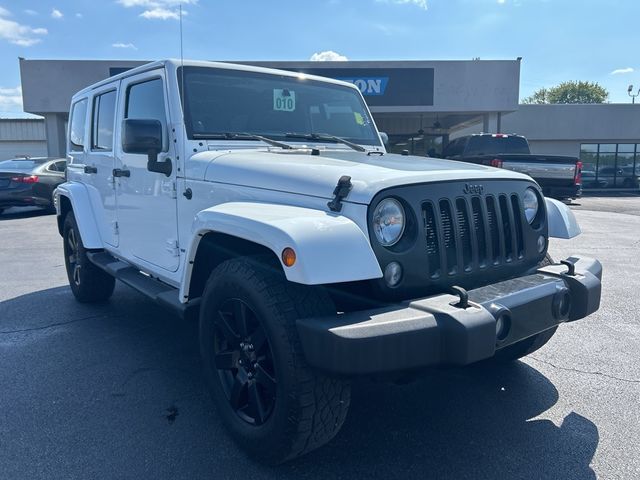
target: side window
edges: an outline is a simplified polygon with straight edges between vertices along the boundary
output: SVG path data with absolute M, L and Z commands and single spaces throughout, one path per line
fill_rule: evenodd
M 88 101 L 86 98 L 75 103 L 72 108 L 71 122 L 69 131 L 70 151 L 83 151 L 85 143 L 85 131 L 87 107 Z
M 116 100 L 117 95 L 115 90 L 113 90 L 94 97 L 93 106 L 92 137 L 92 150 L 111 151 L 113 144 L 113 130 L 115 114 Z
M 62 161 L 55 162 L 56 167 L 58 172 L 65 172 L 66 170 L 67 164 L 66 160 L 60 160 Z
M 167 123 L 162 79 L 158 78 L 152 80 L 128 86 L 124 118 L 129 119 L 135 119 L 158 120 L 162 124 L 163 132 L 167 131 L 166 125 Z

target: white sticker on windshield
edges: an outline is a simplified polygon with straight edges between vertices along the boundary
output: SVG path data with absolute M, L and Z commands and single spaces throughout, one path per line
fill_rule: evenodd
M 295 92 L 291 90 L 287 89 L 273 89 L 273 100 L 274 98 L 273 109 L 276 111 L 282 111 L 291 112 L 295 111 L 295 107 L 296 103 L 295 98 Z

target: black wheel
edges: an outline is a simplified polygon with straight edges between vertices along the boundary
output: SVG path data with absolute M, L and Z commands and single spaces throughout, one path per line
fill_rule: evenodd
M 234 439 L 254 458 L 272 464 L 281 463 L 319 447 L 335 436 L 345 420 L 350 400 L 350 384 L 343 380 L 329 377 L 311 368 L 305 361 L 295 323 L 298 318 L 336 313 L 332 301 L 322 289 L 288 283 L 279 268 L 250 258 L 237 258 L 223 263 L 212 272 L 203 294 L 200 318 L 200 342 L 205 374 L 218 412 Z
M 78 301 L 84 303 L 97 302 L 106 300 L 112 295 L 115 284 L 115 278 L 109 275 L 91 263 L 86 255 L 87 251 L 83 246 L 79 231 L 73 212 L 69 212 L 65 218 L 63 229 L 63 245 L 67 275 L 72 292 Z
M 557 330 L 557 326 L 533 336 L 501 349 L 496 352 L 494 359 L 499 362 L 509 362 L 517 360 L 536 351 L 545 345 L 553 336 Z M 537 265 L 540 267 L 551 265 L 554 263 L 550 255 L 547 253 L 546 257 Z

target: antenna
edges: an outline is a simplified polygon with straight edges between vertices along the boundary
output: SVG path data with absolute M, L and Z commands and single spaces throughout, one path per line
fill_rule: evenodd
M 183 119 L 184 121 L 184 101 L 185 103 L 184 94 L 184 68 L 183 45 L 183 22 L 182 7 L 182 3 L 180 3 L 179 8 L 179 15 L 180 37 L 180 54 L 181 76 L 181 105 L 182 109 Z

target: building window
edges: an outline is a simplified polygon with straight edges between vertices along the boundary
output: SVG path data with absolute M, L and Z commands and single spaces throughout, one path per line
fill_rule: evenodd
M 638 181 L 640 177 L 640 144 L 631 143 L 617 144 L 581 144 L 580 158 L 583 163 L 583 185 L 584 189 L 595 188 L 622 188 L 626 189 L 639 187 Z

